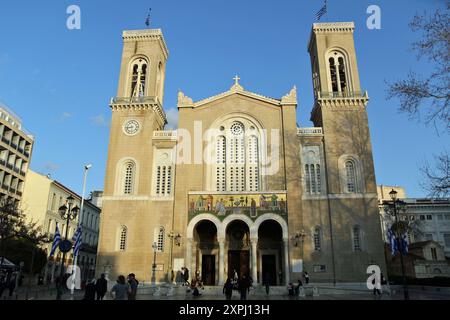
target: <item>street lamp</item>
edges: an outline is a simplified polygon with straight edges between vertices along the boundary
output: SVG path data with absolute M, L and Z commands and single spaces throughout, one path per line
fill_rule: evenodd
M 402 235 L 399 224 L 399 219 L 398 217 L 400 209 L 405 207 L 405 202 L 398 199 L 397 197 L 398 193 L 393 189 L 389 194 L 392 201 L 392 205 L 388 206 L 392 208 L 392 210 L 388 210 L 388 212 L 395 217 L 395 224 L 396 226 L 395 231 L 396 239 L 400 254 L 400 258 L 402 273 L 403 283 L 404 299 L 409 301 L 409 294 L 408 290 L 403 257 L 403 250 L 404 252 L 403 243 L 401 240 Z
M 68 238 L 68 233 L 70 222 L 71 221 L 76 219 L 79 213 L 80 209 L 75 203 L 75 199 L 70 195 L 67 199 L 67 205 L 64 205 L 59 208 L 58 212 L 62 219 L 66 221 L 65 239 L 66 240 L 60 243 L 60 249 L 63 253 L 63 254 L 59 279 L 59 284 L 57 296 L 57 300 L 61 300 L 62 295 L 62 291 L 64 270 L 64 263 L 66 255 L 71 249 L 72 245 Z
M 152 269 L 152 285 L 155 286 L 156 284 L 156 260 L 157 244 L 155 241 L 152 245 L 153 251 L 154 251 L 154 255 Z

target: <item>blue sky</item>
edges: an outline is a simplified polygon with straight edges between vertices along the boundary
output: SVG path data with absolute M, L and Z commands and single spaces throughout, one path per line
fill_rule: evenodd
M 152 28 L 162 28 L 170 51 L 170 56 L 167 68 L 164 106 L 171 119 L 177 118 L 175 110 L 178 88 L 196 100 L 228 90 L 236 73 L 242 78 L 241 83 L 247 90 L 278 98 L 284 95 L 296 84 L 299 89 L 298 123 L 303 127 L 313 126 L 309 120 L 312 103 L 312 87 L 309 57 L 306 49 L 314 16 L 324 3 L 320 0 L 229 0 L 153 1 L 133 0 L 121 1 L 99 0 L 66 1 L 62 0 L 30 1 L 1 1 L 0 8 L 0 99 L 22 118 L 24 126 L 35 135 L 36 139 L 31 169 L 43 173 L 51 173 L 53 177 L 76 191 L 81 192 L 83 164 L 93 163 L 88 182 L 88 190 L 103 188 L 109 133 L 110 110 L 107 103 L 116 94 L 122 45 L 121 30 L 143 28 L 148 9 L 152 7 Z M 431 160 L 431 155 L 449 147 L 449 135 L 437 136 L 434 128 L 409 120 L 407 115 L 397 113 L 398 101 L 386 101 L 386 81 L 403 77 L 412 69 L 426 73 L 431 71 L 425 62 L 418 62 L 409 45 L 417 37 L 409 30 L 408 23 L 416 12 L 430 11 L 443 4 L 445 0 L 370 0 L 329 0 L 328 14 L 321 21 L 354 21 L 357 27 L 355 36 L 362 87 L 370 92 L 371 101 L 368 108 L 378 184 L 405 186 L 410 197 L 420 197 L 425 195 L 419 184 L 421 177 L 418 169 L 425 160 Z M 382 30 L 370 30 L 366 27 L 367 7 L 372 4 L 379 5 L 382 11 Z M 80 6 L 82 15 L 82 30 L 66 29 L 67 7 L 73 4 Z

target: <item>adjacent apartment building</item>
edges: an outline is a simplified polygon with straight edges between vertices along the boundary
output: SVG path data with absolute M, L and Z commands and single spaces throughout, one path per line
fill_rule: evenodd
M 71 190 L 59 182 L 48 176 L 29 170 L 29 174 L 23 195 L 22 208 L 29 219 L 39 223 L 43 230 L 53 237 L 56 229 L 56 224 L 58 224 L 61 235 L 64 240 L 67 229 L 68 233 L 68 238 L 71 239 L 76 231 L 80 217 L 82 219 L 83 235 L 83 242 L 78 260 L 78 264 L 81 268 L 82 280 L 86 280 L 93 277 L 96 263 L 97 248 L 100 218 L 101 209 L 96 206 L 88 198 L 84 203 L 83 212 L 77 218 L 68 225 L 66 221 L 62 219 L 58 213 L 58 209 L 66 203 L 68 197 L 72 196 L 75 200 L 76 205 L 81 206 L 81 196 Z M 47 282 L 52 282 L 59 273 L 62 259 L 62 254 L 57 251 L 54 259 L 50 258 L 43 274 Z M 73 251 L 65 257 L 64 266 L 70 265 L 73 261 Z M 50 253 L 52 244 L 50 243 L 44 248 L 49 255 Z
M 21 119 L 17 116 L 3 104 L 0 101 L 0 197 L 8 199 L 12 199 L 18 204 L 21 200 L 23 195 L 25 182 L 31 157 L 34 140 L 33 136 L 23 128 Z
M 381 221 L 384 239 L 387 243 L 387 230 L 392 224 L 392 219 L 385 214 L 383 203 L 385 201 L 390 201 L 389 192 L 393 189 L 398 192 L 398 198 L 405 202 L 405 210 L 400 213 L 400 219 L 409 221 L 413 230 L 408 236 L 411 244 L 419 242 L 434 241 L 443 247 L 445 256 L 450 258 L 450 199 L 428 199 L 408 198 L 404 189 L 400 187 L 393 187 L 382 186 L 378 187 Z

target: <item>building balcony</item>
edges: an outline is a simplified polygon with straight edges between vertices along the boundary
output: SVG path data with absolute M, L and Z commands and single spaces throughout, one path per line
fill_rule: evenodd
M 326 92 L 320 91 L 318 92 L 317 93 L 317 98 L 320 99 L 346 99 L 365 98 L 369 99 L 368 95 L 367 91 L 356 92 L 358 91 L 353 91 L 333 92 Z
M 317 127 L 313 128 L 298 128 L 298 135 L 301 136 L 323 136 L 323 128 Z
M 110 104 L 113 105 L 134 104 L 159 104 L 159 102 L 157 98 L 152 96 L 145 96 L 141 97 L 115 97 L 111 99 Z
M 155 131 L 153 134 L 153 139 L 156 140 L 176 140 L 178 139 L 178 135 L 177 131 Z

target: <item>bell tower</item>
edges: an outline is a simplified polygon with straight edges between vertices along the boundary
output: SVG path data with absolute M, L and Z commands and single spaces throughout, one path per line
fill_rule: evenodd
M 317 23 L 313 25 L 310 42 L 308 48 L 311 60 L 314 95 L 314 103 L 311 118 L 315 126 L 323 129 L 323 144 L 329 221 L 333 271 L 335 279 L 350 279 L 356 275 L 364 280 L 366 270 L 362 267 L 369 261 L 385 270 L 384 250 L 379 221 L 376 182 L 368 117 L 366 109 L 369 101 L 368 93 L 361 89 L 354 39 L 355 26 L 353 22 L 339 22 L 337 23 Z
M 160 211 L 153 208 L 152 196 L 153 160 L 155 152 L 153 132 L 163 130 L 167 122 L 163 107 L 165 70 L 168 57 L 168 50 L 161 30 L 155 29 L 126 31 L 123 32 L 123 47 L 118 88 L 116 97 L 112 98 L 110 104 L 112 115 L 105 179 L 102 218 L 99 243 L 98 260 L 101 265 L 113 265 L 113 272 L 119 274 L 130 268 L 143 279 L 151 259 L 151 249 L 155 229 L 159 226 Z

